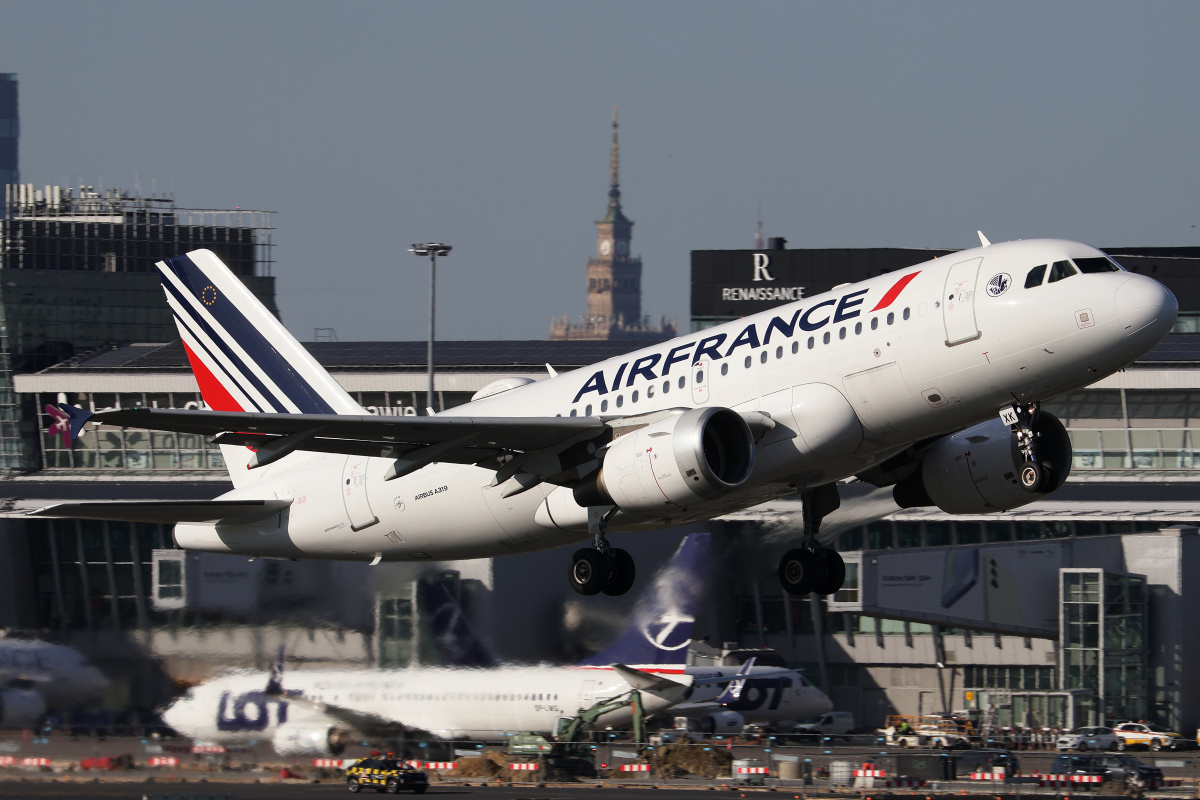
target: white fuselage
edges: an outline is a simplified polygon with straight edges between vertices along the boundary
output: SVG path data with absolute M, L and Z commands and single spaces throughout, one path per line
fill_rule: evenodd
M 720 705 L 716 702 L 725 690 L 726 683 L 711 684 L 706 681 L 716 678 L 734 679 L 741 668 L 734 666 L 720 666 L 708 667 L 688 666 L 685 671 L 697 681 L 686 703 L 679 705 L 669 713 L 690 716 L 702 716 L 720 710 L 736 711 L 746 723 L 774 723 L 787 720 L 798 720 L 820 715 L 832 709 L 833 705 L 827 695 L 796 671 L 782 671 L 777 667 L 762 666 L 751 667 L 748 679 L 739 696 Z
M 1070 257 L 1096 257 L 1101 252 L 1073 241 L 1032 240 L 968 250 L 643 349 L 595 365 L 516 388 L 443 412 L 454 416 L 632 416 L 670 409 L 715 406 L 768 414 L 776 426 L 756 443 L 753 473 L 744 484 L 726 495 L 657 514 L 617 513 L 609 531 L 663 528 L 706 519 L 860 473 L 917 441 L 994 417 L 1003 404 L 1044 399 L 1093 383 L 1129 363 L 1159 341 L 1174 320 L 1175 299 L 1155 280 L 1123 271 L 1079 275 L 1027 289 L 1023 282 L 1031 268 Z M 238 525 L 179 524 L 174 535 L 180 548 L 284 557 L 403 560 L 483 558 L 550 548 L 587 539 L 587 512 L 576 503 L 569 488 L 545 483 L 505 499 L 491 469 L 438 462 L 394 481 L 382 479 L 393 459 L 295 453 L 257 471 L 257 480 L 223 497 L 291 499 L 288 510 L 259 523 Z
M 393 721 L 450 740 L 497 740 L 507 733 L 527 730 L 554 735 L 560 718 L 571 717 L 601 701 L 625 695 L 631 688 L 613 669 L 565 667 L 505 667 L 488 670 L 427 669 L 288 672 L 283 684 L 288 693 L 299 692 L 307 699 Z M 315 711 L 262 693 L 269 676 L 265 673 L 246 673 L 218 678 L 189 690 L 164 712 L 164 720 L 178 732 L 201 741 L 232 742 L 278 736 L 281 728 L 315 729 L 346 726 Z M 681 683 L 677 689 L 640 692 L 646 714 L 658 713 L 684 698 L 691 680 L 678 669 L 666 676 Z M 595 723 L 601 727 L 627 727 L 633 714 L 627 705 L 601 716 Z

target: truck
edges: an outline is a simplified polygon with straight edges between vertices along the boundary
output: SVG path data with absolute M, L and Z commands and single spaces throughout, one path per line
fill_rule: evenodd
M 851 734 L 855 727 L 853 715 L 849 712 L 831 711 L 817 717 L 797 723 L 791 730 L 791 737 L 795 739 L 810 739 L 820 737 L 839 737 L 849 740 Z

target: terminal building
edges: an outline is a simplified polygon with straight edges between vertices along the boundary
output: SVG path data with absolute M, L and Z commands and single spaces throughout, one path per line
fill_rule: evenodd
M 722 549 L 705 612 L 697 622 L 696 660 L 743 648 L 771 647 L 788 663 L 800 666 L 863 725 L 880 726 L 887 714 L 969 709 L 996 726 L 1061 727 L 1127 718 L 1150 719 L 1184 731 L 1200 724 L 1200 698 L 1185 677 L 1200 667 L 1200 654 L 1184 626 L 1200 544 L 1196 492 L 1200 463 L 1200 337 L 1178 332 L 1129 369 L 1044 406 L 1066 424 L 1075 452 L 1071 479 L 1057 494 L 1011 513 L 955 518 L 933 509 L 898 509 L 888 492 L 853 482 L 843 487 L 843 506 L 821 530 L 845 552 L 851 579 L 830 599 L 784 596 L 774 575 L 777 558 L 799 535 L 799 503 L 784 499 L 707 524 Z M 281 643 L 299 666 L 411 665 L 436 662 L 428 587 L 445 586 L 497 653 L 508 659 L 570 661 L 598 649 L 637 596 L 579 598 L 563 576 L 568 553 L 557 550 L 492 561 L 422 564 L 287 562 L 176 552 L 165 526 L 26 518 L 23 512 L 59 499 L 213 497 L 228 486 L 219 452 L 197 436 L 97 428 L 72 446 L 48 406 L 65 401 L 97 409 L 119 406 L 196 407 L 201 401 L 181 346 L 166 334 L 115 341 L 13 376 L 13 405 L 28 411 L 28 469 L 11 477 L 0 508 L 2 626 L 13 632 L 32 631 L 76 645 L 119 679 L 109 705 L 150 709 L 172 691 L 171 682 L 203 679 L 226 667 L 265 667 Z M 871 274 L 909 266 L 947 250 L 800 251 L 776 249 L 693 253 L 693 329 L 798 299 Z M 627 351 L 628 340 L 444 343 L 437 348 L 436 391 L 445 408 L 459 405 L 499 378 L 540 379 Z M 315 357 L 372 413 L 416 414 L 425 404 L 425 343 L 316 343 L 309 345 Z M 1164 280 L 1181 300 L 1183 330 L 1200 304 L 1189 269 L 1200 248 L 1141 249 L 1118 261 Z M 666 560 L 686 530 L 613 535 L 637 560 L 642 577 Z M 256 261 L 246 277 L 270 278 Z

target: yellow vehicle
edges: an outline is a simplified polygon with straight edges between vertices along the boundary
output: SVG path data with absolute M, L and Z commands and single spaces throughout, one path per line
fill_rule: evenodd
M 405 790 L 410 790 L 418 794 L 425 792 L 428 787 L 428 778 L 425 772 L 415 769 L 404 762 L 389 757 L 370 756 L 359 760 L 346 770 L 348 790 L 352 792 L 358 792 L 365 788 L 372 788 L 379 792 L 395 793 Z
M 1127 722 L 1114 726 L 1113 731 L 1118 740 L 1117 745 L 1117 750 L 1125 750 L 1135 747 L 1146 747 L 1155 751 L 1166 749 L 1182 749 L 1192 744 L 1178 733 L 1170 731 L 1153 724 L 1137 722 Z

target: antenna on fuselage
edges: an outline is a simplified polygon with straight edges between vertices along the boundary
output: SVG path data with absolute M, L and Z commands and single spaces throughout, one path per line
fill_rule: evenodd
M 991 243 L 985 235 L 981 231 L 977 230 L 977 234 L 981 243 L 981 246 L 986 247 L 991 245 Z

